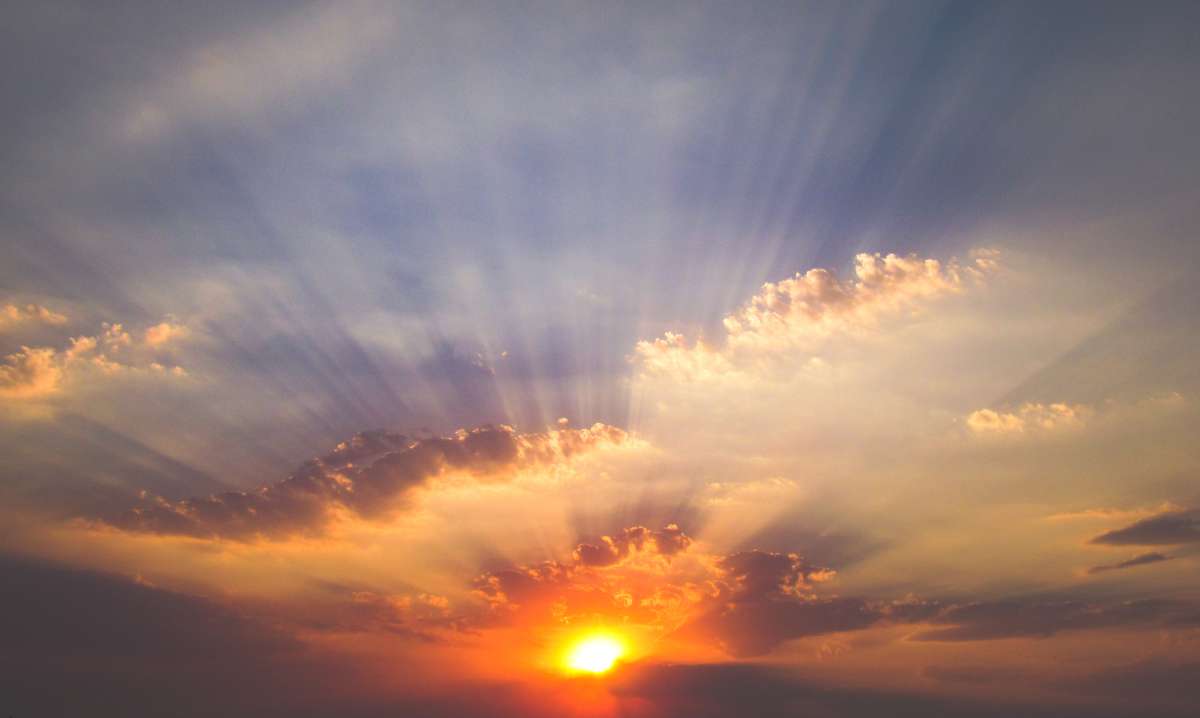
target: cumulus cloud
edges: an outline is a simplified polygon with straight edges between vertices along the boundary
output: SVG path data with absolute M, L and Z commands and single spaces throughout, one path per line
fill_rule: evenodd
M 114 527 L 133 532 L 242 540 L 282 538 L 294 534 L 321 534 L 340 511 L 368 520 L 388 517 L 401 507 L 411 492 L 434 478 L 450 472 L 464 472 L 482 480 L 500 480 L 519 470 L 557 463 L 599 447 L 622 444 L 628 437 L 624 431 L 602 423 L 586 429 L 563 429 L 521 434 L 506 426 L 461 430 L 453 436 L 415 440 L 384 432 L 361 433 L 323 457 L 309 461 L 287 479 L 248 492 L 230 492 L 172 502 L 159 497 L 145 496 L 143 504 L 110 521 Z
M 1176 511 L 1170 511 L 1138 521 L 1124 528 L 1108 531 L 1093 538 L 1090 543 L 1106 545 L 1173 545 L 1193 543 L 1200 543 L 1200 509 L 1187 509 Z
M 156 347 L 163 345 L 171 341 L 187 336 L 188 330 L 184 325 L 167 321 L 165 321 L 147 328 L 144 333 L 144 341 L 147 346 Z
M 670 524 L 663 529 L 655 531 L 639 526 L 624 529 L 615 536 L 603 536 L 597 544 L 581 544 L 574 550 L 573 557 L 578 563 L 587 566 L 607 566 L 626 558 L 632 550 L 640 551 L 651 546 L 659 555 L 670 556 L 686 549 L 693 541 L 676 524 Z
M 1093 413 L 1090 407 L 1078 404 L 1026 402 L 1011 412 L 986 408 L 974 411 L 966 417 L 966 424 L 969 430 L 978 435 L 1008 435 L 1038 432 L 1046 432 L 1081 426 Z
M 26 323 L 34 323 L 55 326 L 65 325 L 68 320 L 65 315 L 55 312 L 43 306 L 32 303 L 21 305 L 8 303 L 0 306 L 0 331 L 4 331 Z
M 15 399 L 27 399 L 47 395 L 57 390 L 62 379 L 63 367 L 55 351 L 50 348 L 32 348 L 23 346 L 18 352 L 8 355 L 0 366 L 0 398 Z
M 909 256 L 862 253 L 855 258 L 854 279 L 841 281 L 830 269 L 816 268 L 779 282 L 766 283 L 746 305 L 723 319 L 724 343 L 718 346 L 698 340 L 691 344 L 684 336 L 670 331 L 659 339 L 638 342 L 633 356 L 643 373 L 665 374 L 694 379 L 724 373 L 765 354 L 809 347 L 813 341 L 836 334 L 857 332 L 875 326 L 882 317 L 916 309 L 924 302 L 965 291 L 971 282 L 977 282 L 996 267 L 995 252 L 983 250 L 967 263 Z
M 113 375 L 128 371 L 147 370 L 181 376 L 187 373 L 178 365 L 165 365 L 154 358 L 154 350 L 171 338 L 183 335 L 187 330 L 180 325 L 165 322 L 147 329 L 142 341 L 135 340 L 123 324 L 104 322 L 97 334 L 71 337 L 63 348 L 22 346 L 19 351 L 6 356 L 0 367 L 0 398 L 15 400 L 38 399 L 52 395 L 62 390 L 68 378 L 85 376 L 89 371 L 94 375 Z
M 965 419 L 966 428 L 975 436 L 1005 437 L 1028 436 L 1046 436 L 1054 433 L 1076 429 L 1102 421 L 1113 422 L 1141 421 L 1150 416 L 1177 410 L 1187 405 L 1185 397 L 1177 391 L 1149 396 L 1133 402 L 1109 400 L 1097 405 L 1060 402 L 1026 402 L 1014 408 L 982 408 L 969 413 Z
M 610 616 L 618 614 L 635 623 L 674 626 L 680 621 L 678 614 L 703 590 L 697 583 L 696 565 L 669 575 L 673 560 L 691 546 L 693 540 L 674 523 L 659 530 L 636 526 L 575 546 L 570 562 L 549 561 L 488 571 L 476 578 L 474 584 L 477 595 L 484 599 L 493 618 L 503 619 L 524 616 L 542 617 L 551 611 L 568 623 L 597 615 Z
M 1170 560 L 1171 557 L 1157 552 L 1147 552 L 1149 553 L 1140 554 L 1130 559 L 1114 564 L 1092 566 L 1088 571 L 1089 574 L 1095 574 L 1115 570 L 1125 569 Z

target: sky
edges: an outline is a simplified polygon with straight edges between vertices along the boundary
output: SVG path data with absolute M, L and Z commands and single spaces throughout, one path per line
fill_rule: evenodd
M 1200 699 L 1200 287 L 1200 85 L 1196 3 L 854 2 L 78 2 L 43 0 L 0 9 L 0 686 L 0 713 L 16 716 L 799 716 L 1188 716 Z

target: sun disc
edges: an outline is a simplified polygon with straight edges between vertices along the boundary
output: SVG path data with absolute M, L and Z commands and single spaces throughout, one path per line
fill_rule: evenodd
M 603 635 L 586 637 L 573 646 L 567 655 L 566 664 L 569 669 L 578 672 L 583 672 L 597 674 L 607 672 L 621 656 L 625 649 L 621 642 L 611 636 Z

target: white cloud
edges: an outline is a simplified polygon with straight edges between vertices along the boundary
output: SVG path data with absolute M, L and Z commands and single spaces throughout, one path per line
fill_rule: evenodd
M 672 375 L 677 378 L 704 379 L 755 365 L 771 356 L 792 351 L 813 351 L 821 340 L 837 335 L 857 334 L 876 328 L 883 317 L 918 310 L 922 304 L 945 295 L 961 293 L 996 267 L 996 252 L 980 249 L 968 263 L 907 256 L 860 253 L 855 260 L 855 279 L 842 281 L 830 269 L 816 268 L 781 281 L 767 284 L 741 308 L 722 321 L 726 333 L 723 344 L 711 344 L 699 339 L 690 344 L 683 335 L 668 331 L 662 338 L 637 343 L 633 357 L 643 373 Z

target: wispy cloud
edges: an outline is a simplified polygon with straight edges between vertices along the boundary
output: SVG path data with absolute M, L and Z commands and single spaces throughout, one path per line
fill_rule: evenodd
M 1159 562 L 1168 561 L 1172 557 L 1156 552 L 1140 554 L 1127 560 L 1118 563 L 1094 566 L 1088 569 L 1088 574 L 1094 574 L 1117 570 L 1126 569 Z

